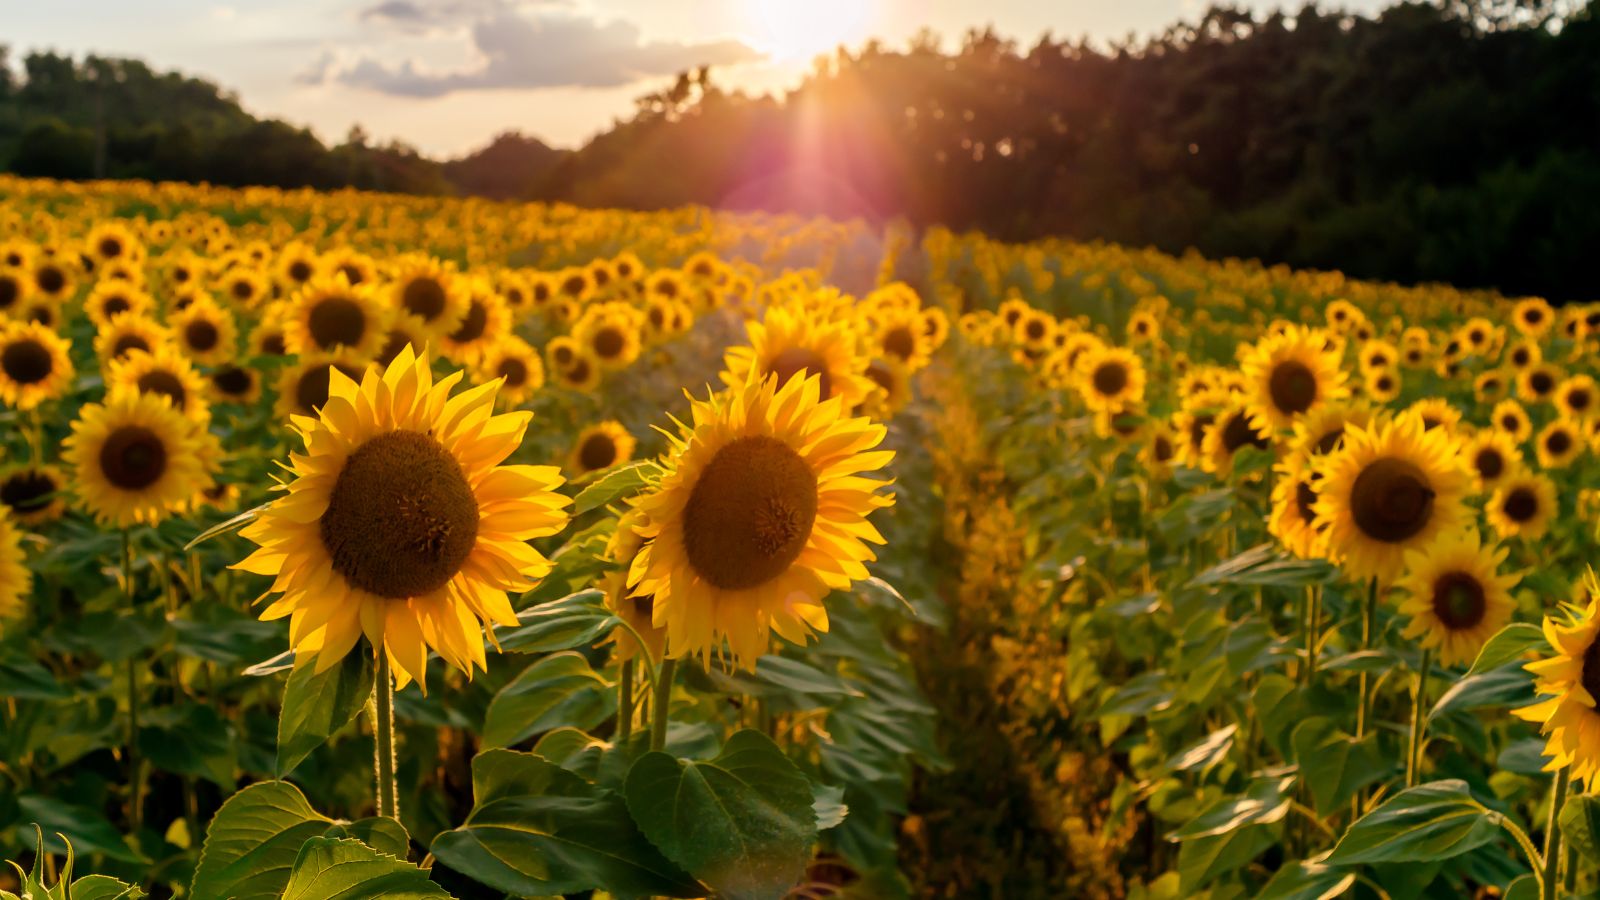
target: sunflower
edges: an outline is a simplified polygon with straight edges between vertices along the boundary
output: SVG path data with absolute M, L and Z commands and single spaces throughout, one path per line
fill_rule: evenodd
M 878 323 L 871 336 L 872 347 L 875 355 L 891 359 L 911 372 L 917 371 L 928 363 L 931 352 L 931 345 L 917 309 L 893 308 L 880 308 Z
M 637 442 L 620 423 L 614 420 L 609 420 L 584 428 L 578 436 L 568 457 L 567 468 L 576 478 L 630 461 Z
M 734 345 L 726 351 L 721 379 L 725 385 L 732 387 L 749 381 L 753 370 L 760 377 L 776 374 L 781 384 L 798 374 L 819 376 L 821 398 L 825 400 L 837 395 L 843 398 L 845 409 L 853 409 L 860 405 L 873 390 L 874 384 L 866 375 L 867 360 L 856 352 L 857 336 L 851 323 L 842 320 L 828 321 L 813 313 L 792 306 L 769 308 L 762 320 L 748 323 L 749 345 Z
M 19 618 L 25 611 L 28 597 L 32 589 L 32 573 L 26 565 L 21 543 L 21 532 L 16 527 L 9 512 L 0 507 L 0 623 Z
M 1439 430 L 1448 435 L 1454 437 L 1462 417 L 1460 410 L 1445 399 L 1437 397 L 1430 397 L 1415 401 L 1401 414 L 1405 416 L 1414 416 L 1420 421 L 1425 431 Z
M 1146 377 L 1142 361 L 1131 350 L 1103 345 L 1080 356 L 1076 366 L 1078 373 L 1078 390 L 1086 405 L 1092 410 L 1117 409 L 1143 402 Z
M 230 361 L 236 352 L 236 326 L 233 314 L 208 299 L 196 301 L 174 316 L 169 317 L 169 325 L 173 330 L 179 346 L 192 360 L 203 364 L 216 365 Z
M 290 298 L 284 310 L 284 344 L 289 354 L 330 353 L 345 351 L 356 358 L 372 358 L 382 348 L 388 334 L 391 311 L 385 307 L 371 284 L 352 285 L 340 274 L 314 278 Z
M 71 385 L 75 374 L 69 355 L 71 346 L 69 341 L 40 323 L 14 320 L 0 323 L 0 401 L 19 410 L 32 410 L 42 402 L 62 396 Z
M 1391 369 L 1370 369 L 1365 372 L 1363 388 L 1366 398 L 1378 404 L 1387 404 L 1397 398 L 1401 389 L 1401 379 L 1397 370 Z
M 285 337 L 285 328 L 280 304 L 274 304 L 260 319 L 250 333 L 248 340 L 248 354 L 252 356 L 269 357 L 287 356 L 288 352 Z
M 251 267 L 238 266 L 223 274 L 217 281 L 215 287 L 217 294 L 227 302 L 246 309 L 252 309 L 272 293 L 271 281 L 265 274 Z
M 8 315 L 26 305 L 33 289 L 32 282 L 25 277 L 24 273 L 11 269 L 0 269 L 0 316 Z
M 1555 322 L 1555 315 L 1549 303 L 1541 298 L 1528 298 L 1518 302 L 1513 308 L 1512 317 L 1512 325 L 1522 334 L 1535 338 L 1542 336 Z
M 1554 484 L 1546 477 L 1519 467 L 1502 480 L 1485 507 L 1485 518 L 1500 538 L 1521 537 L 1528 541 L 1542 537 L 1557 512 L 1557 500 Z
M 147 315 L 154 311 L 154 301 L 147 292 L 125 282 L 103 280 L 96 284 L 84 301 L 84 311 L 98 329 L 105 329 L 114 317 L 124 313 Z
M 429 342 L 430 331 L 419 318 L 410 314 L 395 311 L 390 318 L 385 338 L 375 358 L 376 362 L 386 367 L 408 346 L 412 347 L 414 353 L 426 356 L 431 346 Z
M 1370 407 L 1356 402 L 1341 402 L 1322 405 L 1295 420 L 1294 435 L 1289 444 L 1291 453 L 1307 459 L 1331 453 L 1341 447 L 1346 429 L 1355 426 L 1366 427 L 1372 422 L 1374 414 Z
M 110 322 L 96 333 L 94 341 L 95 351 L 103 367 L 126 357 L 129 353 L 137 351 L 152 352 L 172 344 L 171 334 L 166 328 L 150 318 L 130 312 L 114 316 Z
M 498 397 L 509 408 L 516 408 L 532 397 L 546 383 L 545 367 L 538 352 L 521 339 L 513 336 L 505 338 L 488 349 L 478 362 L 477 371 L 481 383 L 498 378 L 503 379 Z
M 1143 446 L 1138 457 L 1146 473 L 1155 476 L 1164 475 L 1177 460 L 1179 449 L 1178 438 L 1170 424 L 1165 421 L 1152 421 L 1144 435 Z
M 291 293 L 309 282 L 317 274 L 318 262 L 315 251 L 305 244 L 298 242 L 291 242 L 279 253 L 273 270 L 279 285 L 283 288 L 285 293 Z
M 387 369 L 368 368 L 359 384 L 341 374 L 333 375 L 328 399 L 316 417 L 296 417 L 293 424 L 305 443 L 305 452 L 291 455 L 288 491 L 241 533 L 261 547 L 234 568 L 276 578 L 271 590 L 283 594 L 261 613 L 264 620 L 288 617 L 296 661 L 314 659 L 318 672 L 336 665 L 363 636 L 387 654 L 398 682 L 423 681 L 429 649 L 465 672 L 485 665 L 483 626 L 517 624 L 506 592 L 530 590 L 552 566 L 528 541 L 559 532 L 566 525 L 568 500 L 554 490 L 563 481 L 556 467 L 500 465 L 521 444 L 531 413 L 493 414 L 496 384 L 481 385 L 451 398 L 459 373 L 435 383 L 427 364 L 405 349 Z
M 330 369 L 337 369 L 346 380 L 355 381 L 363 378 L 368 365 L 346 354 L 317 354 L 300 359 L 280 372 L 277 387 L 279 391 L 274 411 L 281 420 L 292 421 L 292 416 L 315 416 L 328 399 L 332 381 Z M 405 355 L 408 350 L 402 349 L 401 356 Z
M 865 372 L 866 377 L 873 382 L 874 388 L 860 407 L 858 411 L 881 421 L 891 420 L 910 401 L 912 393 L 910 375 L 905 366 L 891 359 L 879 359 L 869 360 Z
M 1555 391 L 1555 403 L 1564 416 L 1581 422 L 1586 421 L 1593 417 L 1600 406 L 1600 388 L 1592 376 L 1580 374 L 1566 378 Z
M 1477 531 L 1469 528 L 1443 536 L 1427 547 L 1405 553 L 1406 573 L 1397 585 L 1405 596 L 1398 610 L 1410 619 L 1403 636 L 1417 640 L 1424 649 L 1437 651 L 1440 664 L 1447 667 L 1472 661 L 1488 640 L 1510 621 L 1515 606 L 1509 591 L 1519 582 L 1520 574 L 1496 574 L 1509 553 L 1506 548 L 1481 544 Z
M 53 303 L 59 303 L 76 293 L 73 271 L 65 262 L 52 258 L 44 258 L 36 261 L 32 274 L 34 290 L 43 298 Z
M 1465 441 L 1462 446 L 1463 457 L 1476 477 L 1478 491 L 1492 491 L 1506 477 L 1522 465 L 1522 458 L 1515 439 L 1504 432 L 1493 429 L 1484 429 Z
M 574 327 L 572 335 L 579 345 L 602 369 L 610 371 L 625 367 L 638 358 L 642 348 L 637 324 L 627 307 L 615 307 L 607 304 L 592 308 L 583 315 Z
M 566 388 L 587 393 L 593 391 L 601 384 L 602 368 L 592 356 L 584 352 L 579 352 L 573 356 L 569 365 L 556 370 L 556 382 Z
M 1388 369 L 1399 364 L 1401 360 L 1400 354 L 1396 347 L 1387 341 L 1379 340 L 1367 341 L 1361 348 L 1358 357 L 1358 364 L 1363 372 L 1374 370 Z
M 1405 551 L 1423 547 L 1439 535 L 1461 526 L 1467 513 L 1463 501 L 1472 480 L 1451 439 L 1441 430 L 1425 431 L 1419 416 L 1400 416 L 1367 428 L 1353 427 L 1346 432 L 1343 447 L 1319 461 L 1318 469 L 1323 478 L 1319 485 L 1315 524 L 1328 529 L 1329 558 L 1343 563 L 1348 572 L 1357 577 L 1376 577 L 1388 583 L 1398 576 L 1403 568 Z
M 408 258 L 400 267 L 392 287 L 392 303 L 395 309 L 414 317 L 426 331 L 430 338 L 441 337 L 459 327 L 468 307 L 469 297 L 456 274 L 431 257 Z
M 1583 451 L 1583 433 L 1578 424 L 1566 419 L 1556 419 L 1545 426 L 1538 434 L 1535 440 L 1536 456 L 1541 467 L 1547 469 L 1564 468 L 1570 465 Z
M 252 406 L 259 401 L 261 394 L 261 381 L 259 373 L 254 368 L 230 364 L 213 370 L 209 375 L 209 395 L 212 401 L 218 403 L 230 403 L 243 406 Z
M 476 282 L 470 292 L 468 308 L 458 327 L 443 337 L 439 345 L 444 356 L 462 365 L 472 365 L 488 348 L 511 334 L 511 312 L 503 297 L 485 283 Z
M 1271 500 L 1272 510 L 1267 523 L 1268 530 L 1291 554 L 1303 559 L 1324 557 L 1326 544 L 1325 529 L 1316 528 L 1314 506 L 1317 499 L 1318 478 L 1313 466 L 1303 458 L 1292 458 L 1274 467 L 1277 475 L 1273 480 Z
M 818 376 L 778 384 L 776 378 L 754 379 L 722 396 L 693 402 L 692 425 L 682 427 L 658 486 L 635 501 L 645 520 L 638 532 L 648 540 L 630 566 L 629 584 L 635 594 L 654 596 L 653 621 L 667 628 L 669 655 L 711 657 L 725 639 L 734 664 L 750 669 L 768 648 L 769 629 L 790 642 L 802 643 L 829 626 L 822 598 L 868 576 L 864 563 L 876 558 L 865 543 L 884 543 L 866 516 L 893 503 L 893 497 L 877 493 L 889 483 L 862 476 L 888 465 L 893 451 L 874 451 L 886 429 L 866 418 L 846 418 L 841 397 L 820 402 Z
M 74 490 L 83 505 L 100 523 L 125 528 L 135 523 L 155 524 L 207 483 L 200 455 L 202 443 L 195 424 L 186 419 L 164 398 L 143 392 L 123 391 L 114 393 L 105 403 L 84 405 L 64 444 L 63 458 L 71 468 Z
M 203 424 L 210 420 L 210 411 L 206 399 L 206 382 L 185 356 L 170 347 L 161 347 L 154 352 L 134 351 L 111 365 L 106 376 L 107 387 L 112 391 L 131 390 L 164 398 L 187 419 Z
M 568 267 L 555 275 L 556 299 L 569 301 L 581 307 L 591 296 L 594 290 L 594 284 L 588 272 L 584 267 Z M 675 287 L 658 292 L 654 288 L 654 279 L 649 293 L 673 297 L 685 295 L 687 291 L 681 280 L 674 280 Z
M 1519 402 L 1513 399 L 1508 399 L 1496 404 L 1490 416 L 1490 423 L 1492 427 L 1506 434 L 1519 444 L 1532 436 L 1533 427 L 1527 412 Z
M 51 465 L 20 465 L 10 467 L 0 474 L 0 504 L 9 509 L 14 519 L 26 525 L 37 526 L 60 518 L 66 507 L 65 491 L 66 477 L 58 467 Z
M 923 321 L 924 332 L 926 336 L 931 350 L 936 351 L 946 343 L 950 330 L 949 318 L 945 311 L 937 307 L 929 307 L 922 310 L 920 314 Z
M 1154 313 L 1146 310 L 1142 310 L 1131 315 L 1128 321 L 1125 333 L 1130 343 L 1149 343 L 1159 340 L 1161 333 L 1160 322 Z
M 1584 609 L 1568 608 L 1565 623 L 1549 617 L 1544 618 L 1543 629 L 1553 655 L 1546 659 L 1527 664 L 1526 669 L 1534 674 L 1536 691 L 1543 699 L 1530 706 L 1515 710 L 1514 714 L 1527 721 L 1539 723 L 1541 733 L 1547 736 L 1545 755 L 1550 758 L 1545 770 L 1554 772 L 1570 765 L 1572 778 L 1584 782 L 1592 791 L 1600 765 L 1600 648 L 1600 600 L 1594 599 L 1591 583 L 1591 598 Z
M 1030 309 L 1021 316 L 1013 327 L 1013 341 L 1024 346 L 1039 349 L 1053 346 L 1053 339 L 1058 327 L 1053 316 L 1041 310 Z
M 599 586 L 605 593 L 605 602 L 608 608 L 630 628 L 615 628 L 606 640 L 616 645 L 617 661 L 626 661 L 637 657 L 642 650 L 647 653 L 651 661 L 659 662 L 663 656 L 666 642 L 666 629 L 654 623 L 654 596 L 648 594 L 640 595 L 628 588 L 628 569 L 644 542 L 638 531 L 645 520 L 639 510 L 630 510 L 619 519 L 616 530 L 606 546 L 606 558 L 622 567 L 603 577 Z
M 1349 394 L 1338 355 L 1328 349 L 1322 332 L 1290 325 L 1275 336 L 1266 337 L 1245 352 L 1240 364 L 1241 371 L 1250 386 L 1249 407 L 1259 431 L 1291 428 L 1296 417 L 1306 413 L 1320 404 L 1341 399 Z
M 138 240 L 124 223 L 112 221 L 102 221 L 90 229 L 85 239 L 85 244 L 90 254 L 98 261 L 104 263 L 128 259 L 140 259 L 143 254 L 143 249 Z
M 1207 437 L 1214 427 L 1219 409 L 1231 401 L 1228 393 L 1220 389 L 1211 389 L 1201 391 L 1187 398 L 1174 420 L 1174 429 L 1179 437 L 1179 461 L 1192 468 L 1202 468 Z
M 1561 382 L 1563 374 L 1559 368 L 1547 362 L 1525 368 L 1520 374 L 1518 380 L 1518 395 L 1524 400 L 1530 402 L 1544 401 L 1550 399 Z
M 328 276 L 343 275 L 349 284 L 356 285 L 375 281 L 377 277 L 377 267 L 372 258 L 349 247 L 337 247 L 322 256 L 319 261 L 321 273 Z
M 1538 342 L 1526 339 L 1512 344 L 1505 352 L 1503 358 L 1506 364 L 1519 372 L 1543 362 L 1543 354 Z
M 1241 398 L 1230 398 L 1218 412 L 1213 427 L 1207 430 L 1200 459 L 1202 469 L 1225 478 L 1231 475 L 1235 453 L 1247 446 L 1251 446 L 1261 450 L 1271 449 L 1272 443 L 1271 432 L 1259 424 L 1246 401 Z

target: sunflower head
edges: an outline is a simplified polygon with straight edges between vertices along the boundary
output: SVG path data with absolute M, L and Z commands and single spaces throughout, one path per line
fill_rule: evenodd
M 50 465 L 21 465 L 11 467 L 0 474 L 0 504 L 9 509 L 11 514 L 17 521 L 35 527 L 59 518 L 66 508 L 66 477 L 60 468 Z
M 450 397 L 460 372 L 435 383 L 428 365 L 406 348 L 386 370 L 366 369 L 358 382 L 333 368 L 328 394 L 315 416 L 293 417 L 306 450 L 291 457 L 292 480 L 286 493 L 242 533 L 261 547 L 235 567 L 276 578 L 272 590 L 282 594 L 263 613 L 263 619 L 287 617 L 297 659 L 312 660 L 323 671 L 343 658 L 363 635 L 390 658 L 398 681 L 423 680 L 430 649 L 464 672 L 484 665 L 483 626 L 517 622 L 506 592 L 530 590 L 551 566 L 527 541 L 557 532 L 565 525 L 567 500 L 553 490 L 563 480 L 553 467 L 500 465 L 521 444 L 531 413 L 493 414 L 496 384 L 483 385 Z
M 1329 348 L 1325 335 L 1320 331 L 1291 325 L 1283 328 L 1278 334 L 1264 338 L 1245 352 L 1240 367 L 1251 391 L 1248 403 L 1260 429 L 1268 431 L 1291 428 L 1296 416 L 1304 415 L 1323 403 L 1340 400 L 1349 394 L 1338 355 Z
M 1076 365 L 1078 373 L 1078 391 L 1086 406 L 1092 410 L 1117 409 L 1143 403 L 1146 377 L 1142 360 L 1129 349 L 1101 345 L 1078 358 Z
M 0 505 L 0 634 L 4 633 L 6 623 L 21 617 L 26 610 L 28 597 L 32 588 L 32 572 L 25 563 L 25 557 L 21 544 L 21 534 L 7 509 Z
M 210 418 L 205 381 L 185 356 L 169 346 L 161 346 L 153 352 L 133 351 L 111 365 L 106 377 L 107 386 L 111 391 L 131 390 L 165 399 L 179 412 L 196 423 L 205 424 Z
M 629 461 L 632 457 L 637 442 L 620 423 L 614 420 L 608 420 L 584 429 L 579 433 L 568 460 L 568 469 L 576 477 L 604 470 Z
M 844 398 L 844 406 L 850 410 L 861 404 L 873 390 L 873 382 L 865 375 L 868 360 L 857 352 L 858 338 L 852 323 L 846 320 L 828 320 L 797 305 L 769 307 L 762 319 L 748 323 L 749 344 L 730 347 L 724 357 L 724 369 L 720 377 L 725 385 L 734 386 L 750 380 L 753 371 L 760 377 L 775 375 L 781 384 L 798 375 L 818 377 L 822 399 L 829 399 L 836 394 Z
M 1487 520 L 1501 538 L 1518 537 L 1531 540 L 1541 537 L 1558 511 L 1555 486 L 1548 478 L 1519 466 L 1514 468 L 1499 484 L 1484 509 Z
M 104 403 L 83 406 L 64 445 L 63 458 L 71 468 L 73 488 L 83 506 L 100 522 L 124 528 L 136 523 L 156 524 L 210 482 L 201 457 L 204 441 L 200 427 L 177 411 L 164 396 L 136 391 L 117 391 Z
M 384 306 L 375 288 L 371 284 L 351 285 L 342 273 L 313 279 L 295 292 L 282 312 L 284 324 L 284 344 L 290 354 L 334 353 L 345 351 L 356 357 L 369 358 L 377 354 L 388 336 L 391 311 Z
M 1545 770 L 1554 771 L 1570 766 L 1574 778 L 1594 789 L 1596 776 L 1600 774 L 1600 601 L 1591 598 L 1583 609 L 1570 611 L 1561 619 L 1545 617 L 1543 629 L 1550 648 L 1550 656 L 1525 667 L 1534 674 L 1539 702 L 1514 712 L 1518 717 L 1538 724 L 1547 741 L 1545 755 L 1550 758 Z
M 1418 640 L 1424 648 L 1437 651 L 1440 663 L 1446 667 L 1472 661 L 1488 640 L 1511 620 L 1514 605 L 1510 592 L 1521 576 L 1513 574 L 1500 575 L 1498 571 L 1509 551 L 1492 544 L 1483 545 L 1476 531 L 1470 528 L 1444 535 L 1424 548 L 1405 553 L 1406 573 L 1397 585 L 1405 597 L 1399 611 L 1410 619 L 1404 636 Z
M 1318 474 L 1308 458 L 1297 454 L 1274 467 L 1278 477 L 1273 479 L 1271 512 L 1267 523 L 1269 532 L 1292 554 L 1301 559 L 1318 558 L 1324 556 L 1326 527 L 1316 527 L 1314 506 L 1317 500 Z
M 17 409 L 32 410 L 44 401 L 61 397 L 71 385 L 75 372 L 69 356 L 70 342 L 41 323 L 11 320 L 0 322 L 0 400 Z

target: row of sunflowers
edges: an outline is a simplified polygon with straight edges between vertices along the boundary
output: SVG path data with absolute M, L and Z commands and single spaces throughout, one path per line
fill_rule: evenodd
M 356 194 L 5 180 L 0 225 L 0 393 L 7 425 L 0 482 L 0 819 L 20 896 L 539 897 L 595 891 L 611 896 L 1570 897 L 1600 889 L 1600 799 L 1587 793 L 1600 762 L 1600 639 L 1590 575 L 1600 309 L 1081 243 L 1003 244 L 975 235 L 689 209 L 652 214 Z

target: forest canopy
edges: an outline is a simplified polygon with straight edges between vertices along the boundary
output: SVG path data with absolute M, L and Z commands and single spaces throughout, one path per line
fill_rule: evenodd
M 706 68 L 683 74 L 673 86 L 640 99 L 635 114 L 571 153 L 510 132 L 466 159 L 437 163 L 398 143 L 374 145 L 356 130 L 336 147 L 284 122 L 256 120 L 216 86 L 132 61 L 29 54 L 21 75 L 0 81 L 0 160 L 13 172 L 69 178 L 96 176 L 467 194 L 643 209 L 690 204 L 888 219 L 975 229 L 1009 240 L 1058 235 L 1342 270 L 1353 276 L 1410 282 L 1434 280 L 1570 299 L 1587 296 L 1591 235 L 1600 232 L 1600 29 L 1589 5 L 1558 20 L 1518 2 L 1491 16 L 1483 8 L 1409 3 L 1369 17 L 1307 8 L 1263 15 L 1220 6 L 1155 38 L 1110 48 L 1045 36 L 1029 47 L 977 30 L 949 49 L 928 33 L 899 49 L 874 43 L 821 59 L 803 83 L 782 99 L 724 90 Z M 537 121 L 507 124 L 537 131 Z

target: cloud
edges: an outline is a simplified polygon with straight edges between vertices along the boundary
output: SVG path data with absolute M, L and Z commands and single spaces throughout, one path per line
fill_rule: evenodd
M 565 13 L 524 14 L 501 0 L 449 0 L 424 5 L 414 0 L 386 0 L 362 13 L 408 28 L 436 28 L 448 24 L 448 17 L 469 16 L 468 33 L 477 63 L 465 69 L 433 70 L 408 59 L 393 65 L 365 55 L 343 65 L 326 55 L 296 80 L 310 84 L 337 83 L 398 96 L 435 97 L 462 91 L 564 87 L 611 87 L 632 83 L 644 78 L 671 74 L 701 65 L 725 65 L 758 60 L 763 56 L 741 42 L 730 40 L 695 43 L 644 40 L 637 26 L 623 21 L 602 22 Z

